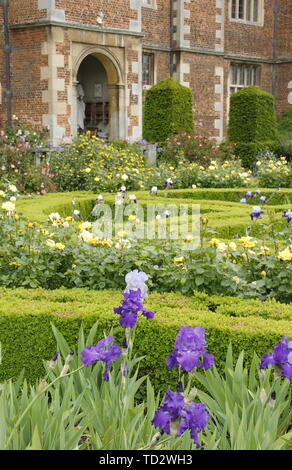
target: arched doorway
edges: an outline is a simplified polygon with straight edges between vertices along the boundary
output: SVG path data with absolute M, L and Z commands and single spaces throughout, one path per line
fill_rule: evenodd
M 88 55 L 81 63 L 78 71 L 77 78 L 78 83 L 77 88 L 78 107 L 77 112 L 78 117 L 76 121 L 80 132 L 89 130 L 100 138 L 108 139 L 109 135 L 109 121 L 110 115 L 108 89 L 108 81 L 106 71 L 104 67 L 100 61 L 92 55 Z
M 81 56 L 75 68 L 75 94 L 76 98 L 75 119 L 75 132 L 83 132 L 89 130 L 94 134 L 103 139 L 109 139 L 117 138 L 124 139 L 126 135 L 126 131 L 125 116 L 126 112 L 125 103 L 125 90 L 122 81 L 122 76 L 118 62 L 111 55 L 108 51 L 100 51 L 89 47 Z

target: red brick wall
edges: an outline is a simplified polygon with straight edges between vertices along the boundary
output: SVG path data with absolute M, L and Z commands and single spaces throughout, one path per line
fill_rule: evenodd
M 111 27 L 124 29 L 128 29 L 130 19 L 136 19 L 136 15 L 134 11 L 130 9 L 130 0 L 82 0 L 84 1 L 76 0 L 56 0 L 55 4 L 57 9 L 65 10 L 65 18 L 69 21 L 73 21 L 85 24 L 90 24 L 98 26 L 96 18 L 100 10 L 104 13 L 103 27 Z
M 105 27 L 114 27 L 116 28 L 129 29 L 129 19 L 136 19 L 136 15 L 135 11 L 130 9 L 130 0 L 55 0 L 55 8 L 61 10 L 65 11 L 65 20 L 72 21 L 80 23 L 94 25 L 98 26 L 96 19 L 98 12 L 102 10 L 105 15 L 103 25 Z M 40 19 L 45 19 L 47 16 L 47 11 L 38 9 L 38 0 L 10 0 L 10 15 L 12 24 L 18 23 L 29 22 Z
M 156 65 L 156 82 L 158 82 L 168 77 L 169 77 L 169 57 L 168 53 L 164 52 L 156 51 L 154 57 L 155 57 L 154 61 Z
M 273 12 L 274 4 L 273 0 L 264 1 L 264 22 L 263 26 L 250 25 L 232 21 L 229 14 L 228 2 L 226 2 L 225 15 L 225 52 L 267 58 L 271 58 L 273 53 L 272 43 L 273 39 L 274 17 Z
M 219 118 L 214 106 L 218 98 L 215 93 L 215 67 L 224 67 L 224 120 L 226 121 L 229 67 L 230 59 L 224 58 L 224 54 L 242 58 L 257 57 L 261 68 L 261 78 L 260 85 L 267 91 L 272 92 L 272 65 L 268 63 L 273 56 L 274 14 L 275 0 L 265 0 L 264 19 L 263 27 L 230 21 L 229 10 L 229 0 L 225 0 L 224 53 L 212 55 L 216 42 L 216 30 L 220 29 L 220 25 L 216 21 L 216 16 L 222 12 L 216 8 L 216 0 L 193 0 L 184 4 L 184 8 L 190 10 L 190 18 L 185 18 L 185 25 L 189 25 L 191 33 L 184 35 L 184 40 L 189 40 L 191 48 L 205 49 L 210 54 L 200 54 L 191 52 L 183 53 L 183 63 L 190 63 L 190 72 L 183 77 L 193 91 L 197 122 L 202 122 L 205 128 L 213 131 L 214 135 L 219 134 L 214 129 L 214 120 Z M 41 44 L 47 40 L 47 29 L 39 28 L 11 30 L 11 38 L 13 49 L 11 57 L 14 95 L 13 102 L 13 113 L 30 119 L 37 125 L 41 125 L 43 115 L 48 114 L 48 106 L 42 103 L 42 91 L 48 88 L 47 80 L 41 81 L 41 66 L 48 66 L 48 57 L 41 54 Z M 137 20 L 137 11 L 130 8 L 130 0 L 55 0 L 55 8 L 65 11 L 65 20 L 99 27 L 125 29 L 129 28 L 131 19 Z M 142 31 L 145 36 L 141 38 L 142 46 L 154 53 L 156 70 L 155 77 L 159 81 L 169 76 L 169 55 L 167 51 L 170 43 L 170 0 L 156 0 L 157 8 L 142 7 Z M 279 17 L 277 55 L 288 60 L 292 55 L 292 0 L 281 0 L 281 11 Z M 38 9 L 38 0 L 10 0 L 10 23 L 14 24 L 47 18 L 47 11 Z M 292 81 L 292 66 L 290 61 L 277 66 L 277 110 L 281 112 L 292 107 L 288 102 L 288 83 Z M 68 88 L 71 79 L 70 60 L 70 41 L 65 28 L 65 41 L 57 46 L 65 61 L 64 67 L 59 68 L 57 72 L 58 78 L 65 78 L 65 91 L 57 92 L 60 103 L 68 101 Z M 137 104 L 137 95 L 132 94 L 132 83 L 137 83 L 137 75 L 130 66 L 127 71 L 127 85 L 129 89 L 129 105 Z M 72 110 L 68 104 L 66 115 L 58 116 L 58 125 L 64 129 L 68 137 L 71 131 L 68 119 Z M 0 34 L 0 80 L 3 86 L 5 81 L 3 59 L 3 34 Z M 138 52 L 126 44 L 125 55 L 129 64 L 138 57 Z M 137 117 L 131 116 L 129 107 L 129 127 L 137 126 Z M 101 10 L 104 14 L 103 25 L 97 24 L 96 17 Z M 3 116 L 4 105 L 0 109 L 0 121 Z M 2 21 L 2 8 L 0 8 L 0 26 Z
M 277 53 L 278 57 L 287 62 L 277 65 L 276 71 L 277 75 L 277 84 L 276 88 L 277 100 L 277 111 L 279 114 L 288 109 L 292 109 L 292 105 L 291 101 L 292 97 L 291 95 L 288 103 L 288 96 L 292 89 L 291 85 L 292 83 L 292 0 L 281 0 L 280 5 L 281 3 L 280 13 L 278 17 L 278 30 Z
M 189 3 L 185 3 L 185 9 L 190 9 L 190 19 L 186 19 L 185 23 L 190 25 L 191 29 L 191 35 L 185 35 L 185 39 L 190 40 L 191 47 L 195 47 L 214 50 L 215 38 L 215 32 L 219 25 L 215 23 L 216 11 L 216 0 L 209 0 L 208 2 L 196 1 L 192 1 Z
M 163 46 L 169 47 L 170 39 L 169 29 L 170 23 L 170 4 L 169 0 L 157 0 L 157 8 L 155 9 L 147 7 L 142 8 L 142 29 L 145 36 L 143 39 L 143 44 L 154 44 L 158 46 Z
M 30 22 L 38 19 L 42 19 L 46 18 L 47 14 L 45 10 L 39 10 L 38 5 L 38 0 L 9 0 L 9 12 L 10 20 L 11 24 Z
M 292 0 L 281 0 L 281 7 L 279 17 L 279 23 L 278 42 L 277 53 L 281 56 L 285 55 L 290 55 L 292 58 Z
M 288 84 L 292 82 L 292 63 L 287 63 L 285 64 L 278 65 L 277 70 L 278 79 L 277 82 L 277 113 L 280 114 L 284 111 L 288 109 L 292 109 L 292 104 L 291 102 L 292 96 L 290 95 L 290 104 L 288 101 L 288 96 L 292 91 L 291 84 L 288 89 Z
M 41 43 L 47 40 L 47 33 L 45 28 L 34 28 L 30 29 L 25 29 L 15 30 L 11 32 L 12 53 L 11 55 L 13 98 L 13 114 L 20 116 L 33 124 L 37 126 L 42 126 L 42 115 L 48 113 L 47 105 L 42 103 L 42 90 L 46 90 L 48 85 L 47 80 L 41 81 L 41 66 L 48 66 L 48 57 L 41 54 Z
M 195 120 L 197 124 L 202 125 L 205 130 L 212 131 L 214 130 L 214 121 L 217 116 L 215 109 L 216 96 L 214 90 L 215 81 L 214 77 L 215 71 L 215 66 L 222 65 L 221 63 L 222 59 L 209 55 L 185 53 L 184 56 L 184 63 L 190 63 L 190 73 L 185 75 L 185 80 L 188 80 L 193 93 L 193 103 L 195 111 Z M 213 135 L 216 135 L 215 130 Z

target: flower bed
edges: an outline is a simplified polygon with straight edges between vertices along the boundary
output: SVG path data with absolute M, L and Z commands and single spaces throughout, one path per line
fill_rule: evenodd
M 274 193 L 256 191 L 254 195 L 248 190 L 244 203 L 219 201 L 218 206 L 212 201 L 202 200 L 201 235 L 198 247 L 184 252 L 186 243 L 192 242 L 192 237 L 175 240 L 153 240 L 129 238 L 127 231 L 118 231 L 109 239 L 103 239 L 94 235 L 92 221 L 81 223 L 80 212 L 85 214 L 92 210 L 93 201 L 82 194 L 81 204 L 57 206 L 63 216 L 54 211 L 49 216 L 46 224 L 22 220 L 14 211 L 15 203 L 9 200 L 2 203 L 1 242 L 1 257 L 0 284 L 9 287 L 25 286 L 34 288 L 39 286 L 51 289 L 61 287 L 88 287 L 96 289 L 121 287 L 125 273 L 132 269 L 141 268 L 148 274 L 156 290 L 163 291 L 176 290 L 188 295 L 197 289 L 213 294 L 222 292 L 243 297 L 274 297 L 283 302 L 291 301 L 292 290 L 291 281 L 291 213 L 287 206 L 267 205 Z M 141 207 L 151 201 L 157 203 L 171 200 L 177 204 L 201 201 L 194 199 L 168 198 L 173 195 L 182 196 L 184 192 L 169 191 L 162 197 L 142 194 Z M 240 198 L 239 191 L 219 191 L 220 197 Z M 135 215 L 130 215 L 127 222 L 129 230 L 137 221 Z M 249 201 L 257 202 L 265 199 L 264 208 L 248 205 Z M 136 204 L 129 196 L 128 208 L 135 210 Z M 114 199 L 112 195 L 109 204 L 114 206 Z M 226 240 L 218 239 L 218 231 Z M 186 192 L 187 196 L 195 195 L 195 193 Z M 283 195 L 284 201 L 289 192 Z
M 203 294 L 197 294 L 193 297 L 187 298 L 179 294 L 169 293 L 165 294 L 151 293 L 144 306 L 151 311 L 156 312 L 153 320 L 140 320 L 136 331 L 135 350 L 138 356 L 147 355 L 142 364 L 141 374 L 148 372 L 156 388 L 164 388 L 166 384 L 174 384 L 176 373 L 166 370 L 164 360 L 171 351 L 173 342 L 179 326 L 185 324 L 191 326 L 200 325 L 205 328 L 209 351 L 216 356 L 218 369 L 222 369 L 229 342 L 232 341 L 235 354 L 245 349 L 247 365 L 252 360 L 254 350 L 259 355 L 270 349 L 279 339 L 284 331 L 287 336 L 292 335 L 292 306 L 284 306 L 274 301 L 263 302 L 252 300 L 239 300 L 224 296 L 207 296 Z M 81 322 L 86 332 L 98 320 L 98 339 L 103 338 L 103 332 L 112 330 L 112 335 L 122 342 L 121 331 L 117 315 L 113 315 L 113 307 L 119 306 L 121 299 L 120 291 L 105 290 L 96 292 L 86 289 L 60 289 L 53 291 L 41 289 L 0 289 L 1 300 L 0 311 L 0 340 L 2 344 L 3 358 L 1 369 L 1 378 L 15 377 L 24 367 L 26 376 L 32 380 L 44 373 L 42 360 L 53 356 L 55 342 L 51 327 L 51 322 L 64 334 L 71 348 L 76 343 Z

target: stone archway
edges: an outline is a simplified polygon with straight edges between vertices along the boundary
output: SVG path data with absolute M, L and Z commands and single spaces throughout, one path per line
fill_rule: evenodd
M 80 80 L 83 80 L 86 105 L 85 129 L 97 129 L 97 135 L 103 137 L 126 139 L 126 118 L 125 95 L 124 76 L 119 62 L 112 53 L 108 49 L 96 47 L 86 47 L 79 56 L 75 64 L 73 72 L 73 106 L 72 125 L 74 134 L 78 133 L 77 113 L 78 115 L 77 102 Z M 102 121 L 96 122 L 102 115 Z

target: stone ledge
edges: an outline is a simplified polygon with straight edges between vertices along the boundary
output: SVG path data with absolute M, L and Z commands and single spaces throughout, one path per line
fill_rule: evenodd
M 51 26 L 69 28 L 98 32 L 105 33 L 111 33 L 123 35 L 143 37 L 146 35 L 143 33 L 124 29 L 106 28 L 102 28 L 97 26 L 91 25 L 72 22 L 53 21 L 47 20 L 37 20 L 39 21 L 20 23 L 10 25 L 10 29 L 14 30 L 16 29 L 20 29 L 38 27 L 44 27 Z

